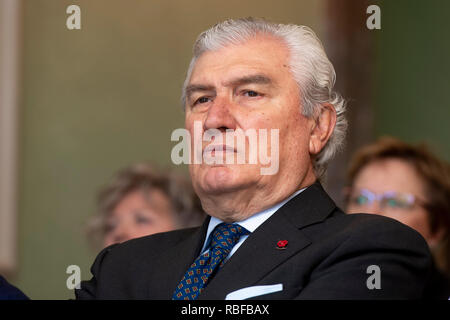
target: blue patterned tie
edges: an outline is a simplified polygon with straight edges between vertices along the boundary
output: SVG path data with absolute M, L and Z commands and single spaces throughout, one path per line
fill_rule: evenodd
M 212 233 L 211 243 L 208 251 L 199 256 L 193 263 L 187 271 L 181 281 L 178 285 L 173 295 L 173 300 L 195 300 L 204 289 L 212 274 L 216 272 L 223 266 L 224 260 L 229 254 L 232 249 L 242 235 L 249 234 L 249 231 L 242 227 L 236 224 L 222 223 L 216 227 Z

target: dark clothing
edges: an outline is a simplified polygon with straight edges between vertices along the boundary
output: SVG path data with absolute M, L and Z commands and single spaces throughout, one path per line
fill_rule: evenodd
M 425 285 L 431 271 L 432 260 L 427 244 L 418 232 L 392 219 L 372 214 L 346 214 L 339 209 L 317 181 L 284 205 L 251 234 L 208 284 L 198 299 L 224 299 L 227 294 L 242 288 L 253 286 L 282 284 L 284 290 L 254 297 L 258 299 L 423 299 Z M 75 291 L 77 299 L 171 299 L 176 287 L 192 263 L 200 253 L 205 237 L 209 219 L 201 227 L 167 232 L 132 240 L 106 248 L 97 257 L 91 269 L 93 276 L 92 280 L 82 282 L 81 289 Z M 374 279 L 379 276 L 380 289 L 373 288 Z M 281 249 L 278 244 L 281 240 L 287 240 Z M 371 265 L 379 268 L 378 275 Z
M 27 300 L 29 299 L 25 294 L 15 287 L 7 282 L 1 275 L 0 277 L 0 300 Z
M 433 265 L 431 274 L 425 290 L 425 299 L 436 300 L 450 300 L 450 280 L 444 274 L 439 271 L 435 265 Z

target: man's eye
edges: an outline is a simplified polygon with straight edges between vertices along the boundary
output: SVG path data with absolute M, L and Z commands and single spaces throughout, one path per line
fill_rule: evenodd
M 198 104 L 202 104 L 207 102 L 211 99 L 207 97 L 201 97 L 195 101 L 194 104 L 194 105 Z
M 260 95 L 258 92 L 251 90 L 247 90 L 249 91 L 245 91 L 244 94 L 245 95 L 251 97 L 256 97 Z

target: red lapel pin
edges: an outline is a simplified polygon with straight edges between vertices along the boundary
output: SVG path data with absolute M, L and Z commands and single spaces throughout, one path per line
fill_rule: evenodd
M 288 244 L 288 240 L 281 240 L 277 242 L 277 249 L 286 249 L 286 247 Z

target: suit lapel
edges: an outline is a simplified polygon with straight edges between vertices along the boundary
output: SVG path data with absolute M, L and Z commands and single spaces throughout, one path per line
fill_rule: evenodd
M 224 299 L 226 294 L 241 288 L 254 285 L 270 272 L 289 258 L 308 246 L 311 242 L 303 233 L 301 229 L 307 226 L 324 220 L 332 211 L 335 207 L 334 202 L 328 197 L 318 181 L 283 206 L 265 222 L 253 232 L 210 282 L 203 293 L 199 297 L 199 299 Z M 287 240 L 288 244 L 285 249 L 278 249 L 277 242 L 281 240 Z
M 241 288 L 254 285 L 268 273 L 282 263 L 291 256 L 295 254 L 310 244 L 310 241 L 299 232 L 298 229 L 289 224 L 283 217 L 279 217 L 279 212 L 277 212 L 257 229 L 253 232 L 216 275 L 207 286 L 205 290 L 199 297 L 199 299 L 224 299 L 226 294 Z M 288 240 L 288 244 L 285 249 L 277 249 L 277 242 L 280 240 Z
M 157 279 L 153 279 L 148 287 L 152 291 L 149 291 L 149 297 L 155 300 L 155 291 L 158 295 L 158 299 L 171 299 L 176 287 L 179 283 L 187 270 L 200 253 L 205 237 L 210 218 L 208 217 L 200 228 L 197 229 L 187 237 L 183 239 L 174 247 L 170 250 L 168 250 L 158 260 L 156 269 L 163 270 L 165 272 L 158 272 L 157 275 L 158 275 Z
M 310 186 L 296 197 L 287 203 L 281 208 L 279 210 L 287 219 L 299 229 L 301 229 L 305 227 L 325 220 L 328 216 L 336 207 L 334 202 L 325 191 L 319 182 L 316 182 Z

